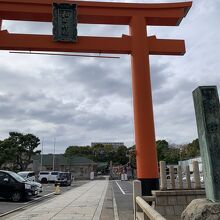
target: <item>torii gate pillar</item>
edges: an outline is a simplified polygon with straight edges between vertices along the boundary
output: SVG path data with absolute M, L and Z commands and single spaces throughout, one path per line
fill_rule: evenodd
M 152 189 L 158 189 L 159 185 L 158 176 L 157 153 L 156 154 L 155 137 L 154 126 L 153 111 L 151 89 L 150 75 L 149 56 L 149 51 L 148 46 L 143 47 L 143 42 L 147 42 L 146 27 L 146 21 L 144 17 L 136 16 L 132 18 L 130 25 L 130 32 L 132 39 L 132 51 L 131 55 L 132 73 L 133 101 L 134 108 L 135 136 L 137 164 L 137 175 L 138 179 L 142 181 L 142 195 L 150 195 Z

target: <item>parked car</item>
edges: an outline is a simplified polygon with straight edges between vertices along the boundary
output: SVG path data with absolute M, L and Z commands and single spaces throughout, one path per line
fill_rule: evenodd
M 203 183 L 204 183 L 204 179 L 203 174 L 200 174 L 200 182 Z M 194 183 L 195 181 L 194 175 L 190 175 L 190 181 Z M 186 176 L 183 176 L 183 181 L 186 181 Z
M 15 202 L 17 202 L 29 196 L 33 196 L 38 194 L 38 191 L 36 185 L 34 185 L 29 182 L 24 180 L 22 177 L 15 173 L 10 171 L 0 170 L 0 196 L 6 198 L 10 199 Z
M 70 186 L 72 182 L 72 176 L 70 172 L 59 172 L 58 177 L 58 181 L 57 179 L 56 183 L 60 183 L 61 186 Z
M 42 184 L 36 181 L 31 181 L 27 180 L 28 183 L 34 186 L 36 186 L 38 193 L 42 193 L 43 191 L 43 189 Z
M 25 179 L 26 180 L 32 181 L 36 181 L 36 179 L 34 171 L 21 171 L 23 172 L 18 172 L 18 176 L 19 175 Z
M 31 184 L 36 186 L 39 193 L 43 192 L 43 189 L 42 184 L 36 181 L 35 174 L 33 177 L 34 172 L 32 171 L 25 171 L 21 172 L 18 172 L 18 175 L 25 179 L 27 181 Z
M 203 183 L 204 183 L 204 178 L 202 174 L 200 177 L 200 182 Z
M 56 182 L 58 179 L 58 174 L 61 172 L 57 171 L 40 171 L 39 176 L 38 174 L 38 178 L 41 183 Z

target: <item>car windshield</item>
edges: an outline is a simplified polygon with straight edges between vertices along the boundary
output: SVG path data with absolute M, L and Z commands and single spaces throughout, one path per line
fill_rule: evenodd
M 25 179 L 27 178 L 27 174 L 25 173 L 18 173 L 18 175 Z
M 24 178 L 13 172 L 9 171 L 8 173 L 15 179 L 20 182 L 25 182 L 26 180 Z
M 66 173 L 59 173 L 58 177 L 59 175 L 59 178 L 65 178 L 66 177 Z

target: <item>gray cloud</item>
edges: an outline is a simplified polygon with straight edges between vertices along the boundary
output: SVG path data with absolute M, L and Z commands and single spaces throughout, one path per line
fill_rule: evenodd
M 118 59 L 72 58 L 64 57 L 10 54 L 6 52 L 0 52 L 0 63 L 1 67 L 0 80 L 0 139 L 7 137 L 9 131 L 13 130 L 33 133 L 44 139 L 46 152 L 53 152 L 53 139 L 56 137 L 57 152 L 63 152 L 66 146 L 76 144 L 88 144 L 92 141 L 123 141 L 132 145 L 134 141 L 133 116 L 131 81 L 130 57 L 125 55 Z M 197 86 L 212 84 L 220 86 L 219 64 L 218 59 L 220 55 L 219 44 L 220 33 L 218 29 L 219 14 L 218 9 L 220 5 L 219 1 L 194 0 L 192 9 L 179 27 L 152 27 L 148 28 L 149 35 L 156 34 L 158 38 L 179 39 L 185 39 L 187 51 L 184 57 L 166 56 L 151 56 L 151 77 L 154 108 L 155 124 L 157 138 L 165 138 L 171 142 L 180 143 L 188 142 L 197 137 L 192 97 L 191 93 Z M 128 33 L 128 28 L 124 26 L 86 25 L 79 25 L 79 35 L 118 36 Z M 51 24 L 16 22 L 6 21 L 2 25 L 11 32 L 22 33 L 36 33 L 51 34 Z M 171 1 L 166 0 L 162 2 L 177 2 L 175 0 Z M 147 3 L 147 1 L 135 1 Z M 161 2 L 153 0 L 150 2 Z

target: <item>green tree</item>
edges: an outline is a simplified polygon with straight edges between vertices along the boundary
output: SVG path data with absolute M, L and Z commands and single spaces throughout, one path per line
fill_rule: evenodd
M 106 162 L 106 154 L 104 146 L 105 145 L 99 144 L 95 145 L 92 147 L 93 154 L 94 156 L 94 160 L 97 162 Z
M 161 161 L 166 160 L 167 154 L 168 149 L 169 151 L 169 145 L 167 141 L 165 140 L 158 140 L 156 141 L 157 153 L 158 161 Z
M 125 146 L 114 147 L 113 145 L 108 145 L 98 144 L 91 147 L 89 146 L 70 146 L 66 149 L 65 154 L 65 156 L 69 157 L 69 158 L 73 156 L 81 156 L 86 157 L 93 160 L 97 162 L 108 162 L 113 161 L 113 163 L 118 164 L 124 164 L 128 162 L 128 158 L 126 154 L 127 150 L 127 147 Z
M 178 164 L 178 162 L 180 159 L 180 150 L 179 148 L 169 147 L 165 153 L 164 158 L 164 162 L 165 160 L 167 164 Z
M 133 147 L 128 148 L 128 152 L 130 159 L 131 167 L 134 169 L 136 169 L 136 145 L 131 146 Z
M 73 155 L 77 156 L 81 156 L 90 155 L 92 154 L 92 150 L 90 146 L 68 146 L 70 147 L 66 148 L 65 153 L 66 156 L 70 155 L 73 156 Z
M 169 143 L 165 140 L 157 140 L 156 142 L 157 150 L 158 162 L 164 160 L 162 161 L 166 161 L 169 164 L 174 164 L 178 163 L 179 159 L 179 149 L 177 148 L 169 147 Z M 132 168 L 136 168 L 136 146 L 134 145 L 128 149 L 130 157 L 131 164 Z
M 0 143 L 0 148 L 3 152 L 3 163 L 13 163 L 14 165 L 13 169 L 17 171 L 21 171 L 26 170 L 28 166 L 32 161 L 32 156 L 41 152 L 39 151 L 35 151 L 38 146 L 40 143 L 40 139 L 34 135 L 32 134 L 24 134 L 16 132 L 10 132 L 9 134 L 9 138 L 8 138 L 4 140 Z
M 9 163 L 14 160 L 15 149 L 12 144 L 7 140 L 3 140 L 5 141 L 0 141 L 0 166 L 2 166 L 4 164 Z
M 181 158 L 185 160 L 199 156 L 200 156 L 200 152 L 199 141 L 200 140 L 196 139 L 194 140 L 190 143 L 182 147 L 181 152 Z
M 127 155 L 127 150 L 128 150 L 126 146 L 119 146 L 117 149 L 115 160 L 112 161 L 117 161 L 118 163 L 123 165 L 128 163 L 129 159 Z
M 77 146 L 70 146 L 66 148 L 65 152 L 65 156 L 67 156 L 78 155 L 79 153 L 79 147 Z

